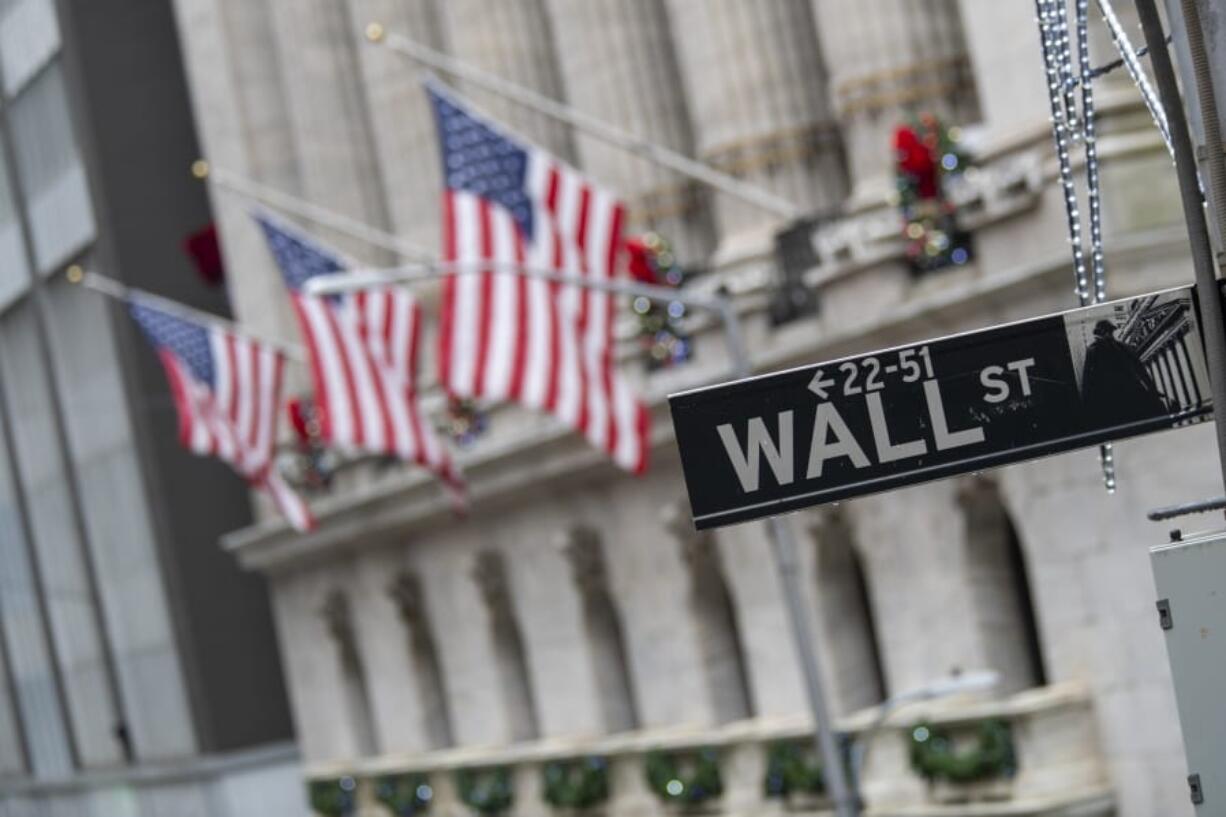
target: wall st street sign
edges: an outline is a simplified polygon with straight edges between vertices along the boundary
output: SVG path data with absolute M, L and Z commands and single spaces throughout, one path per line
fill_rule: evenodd
M 1208 376 L 1193 290 L 1189 286 L 963 334 L 672 395 L 670 405 L 696 527 L 705 529 L 1038 457 L 1207 419 L 1211 408 Z

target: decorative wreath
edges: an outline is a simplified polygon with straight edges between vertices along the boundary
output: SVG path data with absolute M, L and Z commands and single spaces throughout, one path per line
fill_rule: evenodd
M 653 751 L 646 756 L 645 768 L 648 785 L 663 802 L 695 805 L 720 796 L 724 792 L 718 754 L 715 749 L 709 747 L 690 751 L 675 752 Z
M 455 771 L 455 783 L 460 799 L 471 808 L 482 814 L 495 814 L 508 810 L 513 803 L 514 795 L 511 771 L 506 765 L 480 768 L 462 768 Z
M 409 817 L 427 812 L 433 799 L 433 790 L 426 775 L 419 773 L 403 773 L 380 777 L 375 782 L 375 795 L 377 800 L 388 808 L 395 817 Z
M 308 798 L 312 811 L 321 817 L 348 817 L 354 813 L 355 807 L 356 781 L 351 777 L 342 777 L 337 779 L 309 781 L 308 786 Z
M 545 765 L 543 772 L 543 799 L 555 808 L 587 809 L 606 801 L 610 794 L 608 760 L 602 756 L 587 757 L 553 761 Z
M 920 724 L 912 729 L 910 758 L 913 769 L 930 782 L 941 779 L 957 783 L 967 783 L 1014 775 L 1017 767 L 1010 726 L 1004 720 L 993 719 L 980 722 L 977 727 L 977 742 L 975 746 L 961 751 L 956 750 L 948 732 L 926 724 Z
M 785 797 L 792 794 L 824 795 L 826 789 L 822 767 L 808 741 L 779 741 L 769 747 L 767 770 L 764 783 L 764 790 L 767 797 Z

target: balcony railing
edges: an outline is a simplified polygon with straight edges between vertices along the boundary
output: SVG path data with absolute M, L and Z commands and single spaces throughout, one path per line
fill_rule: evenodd
M 465 748 L 417 755 L 385 756 L 349 763 L 315 765 L 308 772 L 319 817 L 480 817 L 494 814 L 515 817 L 685 815 L 829 814 L 806 721 L 758 718 L 709 729 L 645 730 L 588 740 L 549 740 L 494 749 Z M 899 708 L 881 723 L 875 710 L 862 711 L 838 724 L 862 753 L 861 788 L 869 817 L 1031 815 L 1088 817 L 1113 814 L 1113 798 L 1098 741 L 1089 693 L 1081 684 L 1069 683 L 1027 691 L 1003 700 L 930 702 Z

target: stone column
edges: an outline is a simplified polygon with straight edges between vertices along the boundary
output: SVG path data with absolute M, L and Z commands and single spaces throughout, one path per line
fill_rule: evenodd
M 870 590 L 886 676 L 885 686 L 894 694 L 918 688 L 956 672 L 995 669 L 992 655 L 983 640 L 986 599 L 975 592 L 972 583 L 973 568 L 967 528 L 959 502 L 957 481 L 948 480 L 861 499 L 846 505 L 849 520 L 865 558 L 867 573 L 873 577 Z
M 599 534 L 591 528 L 577 527 L 564 533 L 561 548 L 570 563 L 574 580 L 582 600 L 583 625 L 592 659 L 595 686 L 606 732 L 624 731 L 635 728 L 640 724 L 630 673 L 629 661 L 620 616 L 611 592 Z
M 961 481 L 957 499 L 965 520 L 968 551 L 968 583 L 979 612 L 979 626 L 989 666 L 1001 673 L 1000 692 L 1012 692 L 1042 684 L 1046 680 L 1034 609 L 1030 592 L 1026 565 L 1017 536 L 995 483 L 985 478 L 971 478 Z
M 422 583 L 416 573 L 402 572 L 395 577 L 387 587 L 388 594 L 396 605 L 408 634 L 408 643 L 417 691 L 417 707 L 426 743 L 432 749 L 446 748 L 454 744 L 454 735 L 445 684 L 435 642 L 434 633 L 424 596 Z
M 992 143 L 1031 135 L 1036 123 L 1049 123 L 1050 115 L 1034 3 L 984 3 L 979 0 L 960 0 L 960 8 L 983 120 Z M 1116 3 L 1117 8 L 1128 4 Z
M 540 733 L 539 720 L 524 643 L 511 599 L 506 569 L 501 553 L 491 550 L 485 550 L 478 553 L 472 569 L 472 577 L 481 591 L 488 613 L 499 688 L 503 697 L 511 741 L 521 741 L 536 738 Z
M 754 711 L 744 648 L 736 612 L 714 536 L 708 531 L 696 531 L 687 515 L 677 503 L 665 507 L 663 522 L 680 546 L 689 574 L 689 601 L 697 635 L 702 664 L 710 692 L 713 714 L 717 724 L 751 717 Z
M 424 73 L 416 63 L 386 47 L 361 42 L 357 50 L 391 225 L 396 233 L 419 248 L 437 254 L 440 238 L 439 216 L 441 188 L 440 155 L 432 111 L 422 85 Z M 400 34 L 433 49 L 446 51 L 441 18 L 435 0 L 347 0 L 354 25 L 360 28 L 378 21 L 387 31 Z
M 275 45 L 283 75 L 293 138 L 298 150 L 302 194 L 312 202 L 382 229 L 389 226 L 362 75 L 356 52 L 362 33 L 351 18 L 348 6 L 335 0 L 270 0 Z M 363 243 L 312 224 L 312 231 L 361 260 L 378 263 L 390 259 Z
M 441 6 L 445 27 L 445 35 L 455 58 L 556 100 L 565 100 L 565 95 L 554 47 L 550 21 L 543 0 L 502 0 L 492 3 L 487 0 L 447 0 Z M 573 138 L 569 128 L 547 117 L 495 95 L 461 83 L 460 89 L 481 111 L 560 157 L 573 162 L 575 155 Z
M 973 122 L 978 118 L 978 107 L 957 0 L 813 0 L 813 9 L 827 67 L 832 98 L 842 126 L 856 199 L 878 199 L 893 190 L 893 130 L 917 113 L 933 113 L 952 125 Z
M 344 699 L 342 703 L 351 725 L 358 754 L 365 756 L 372 755 L 376 752 L 375 728 L 365 669 L 360 653 L 349 600 L 341 590 L 332 590 L 327 595 L 318 611 L 335 646 L 340 666 Z
M 740 0 L 668 0 L 682 75 L 693 120 L 698 156 L 719 168 L 792 201 L 804 210 L 825 211 L 838 207 L 847 190 L 838 134 L 826 96 L 826 77 L 807 0 L 772 0 L 768 2 L 744 2 Z M 725 195 L 716 196 L 716 215 L 722 247 L 736 232 L 779 225 L 779 217 Z
M 814 514 L 808 529 L 814 545 L 814 601 L 818 612 L 817 623 L 820 641 L 829 655 L 826 670 L 830 678 L 830 695 L 840 713 L 852 712 L 878 703 L 885 698 L 883 671 L 876 636 L 867 578 L 846 513 L 838 506 L 824 508 Z
M 666 8 L 656 0 L 546 0 L 558 44 L 558 57 L 570 103 L 580 110 L 663 147 L 691 156 L 695 146 Z M 614 190 L 629 203 L 630 231 L 657 231 L 672 242 L 683 264 L 702 262 L 713 247 L 713 228 L 709 211 L 709 191 L 688 179 L 577 131 L 575 137 L 582 166 L 597 180 Z

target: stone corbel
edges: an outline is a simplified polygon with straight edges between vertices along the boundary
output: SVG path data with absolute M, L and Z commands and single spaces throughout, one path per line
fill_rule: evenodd
M 395 605 L 404 624 L 413 632 L 422 629 L 426 623 L 426 609 L 419 576 L 415 572 L 405 571 L 398 574 L 388 585 L 386 590 L 388 595 Z
M 480 591 L 488 609 L 495 614 L 510 608 L 509 589 L 507 583 L 505 567 L 501 554 L 493 550 L 485 550 L 478 553 L 474 561 L 470 574 Z
M 678 500 L 665 505 L 660 512 L 660 518 L 665 529 L 678 543 L 681 549 L 681 554 L 692 575 L 717 559 L 717 552 L 714 546 L 714 538 L 709 531 L 699 531 L 694 526 L 684 500 Z
M 347 596 L 339 589 L 333 589 L 326 597 L 318 612 L 325 623 L 329 634 L 335 643 L 343 661 L 350 667 L 357 667 L 360 663 L 355 630 L 350 606 Z
M 559 536 L 558 548 L 568 560 L 576 586 L 584 597 L 590 597 L 607 592 L 607 574 L 598 531 L 585 526 L 573 526 Z

